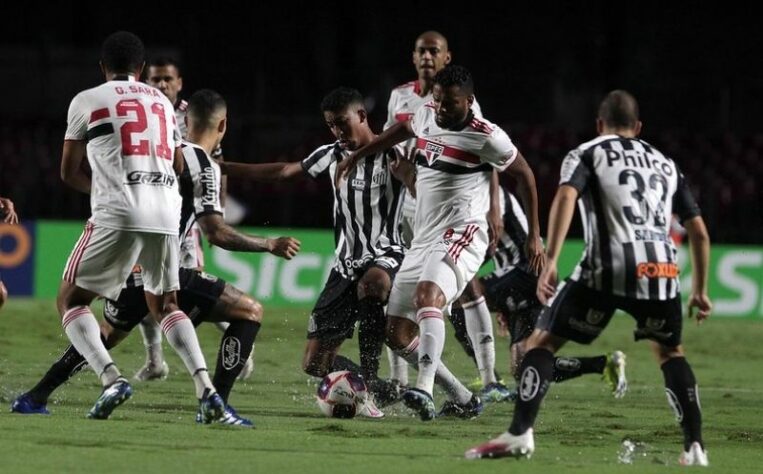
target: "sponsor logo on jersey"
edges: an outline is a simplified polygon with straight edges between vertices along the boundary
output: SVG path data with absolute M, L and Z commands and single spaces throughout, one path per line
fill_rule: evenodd
M 170 187 L 174 186 L 176 179 L 174 175 L 158 172 L 138 171 L 132 171 L 127 174 L 127 180 L 126 185 L 137 185 L 141 184 L 155 186 L 163 186 Z
M 358 269 L 362 268 L 368 264 L 372 260 L 372 256 L 369 255 L 361 259 L 357 259 L 355 260 L 348 258 L 344 260 L 344 267 L 352 269 Z
M 371 179 L 371 187 L 376 187 L 386 185 L 387 181 L 387 175 L 386 171 L 382 171 L 373 175 Z M 367 181 L 363 179 L 359 179 L 355 178 L 357 179 L 352 179 L 350 183 L 352 188 L 359 190 L 365 189 L 367 185 Z
M 233 369 L 241 361 L 241 344 L 238 338 L 230 336 L 225 338 L 222 344 L 222 365 L 227 370 Z
M 652 279 L 657 278 L 676 278 L 679 273 L 678 265 L 674 263 L 654 262 L 642 262 L 637 265 L 636 274 L 638 278 L 648 278 Z
M 210 166 L 204 168 L 200 174 L 200 178 L 203 185 L 204 194 L 201 197 L 202 205 L 207 206 L 214 206 L 217 201 L 218 194 L 217 184 L 215 178 L 215 173 L 212 167 Z

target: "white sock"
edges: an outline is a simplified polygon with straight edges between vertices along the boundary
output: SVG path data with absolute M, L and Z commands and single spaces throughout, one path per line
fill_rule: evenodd
M 495 345 L 491 315 L 483 295 L 477 300 L 463 305 L 465 316 L 466 329 L 475 353 L 475 357 L 483 384 L 484 386 L 497 381 L 495 377 Z
M 390 368 L 390 379 L 395 379 L 402 385 L 408 386 L 408 362 L 402 357 L 396 353 L 389 347 L 387 347 L 387 352 Z
M 445 327 L 441 309 L 434 307 L 423 307 L 418 310 L 416 316 L 419 327 L 420 341 L 418 350 L 419 354 L 418 365 L 419 367 L 416 388 L 425 391 L 431 395 L 433 394 L 433 390 L 435 375 L 440 362 L 445 340 Z
M 142 335 L 144 345 L 146 349 L 147 360 L 151 365 L 160 366 L 164 360 L 162 344 L 162 334 L 161 329 L 154 319 L 152 315 L 147 315 L 139 324 L 140 331 Z
M 112 384 L 121 375 L 109 354 L 103 343 L 98 322 L 88 306 L 74 306 L 64 313 L 62 320 L 62 325 L 64 330 L 75 349 L 81 354 L 100 379 L 104 387 Z
M 209 388 L 213 391 L 215 391 L 208 374 L 204 356 L 200 348 L 197 336 L 193 325 L 189 318 L 182 311 L 178 310 L 164 317 L 161 323 L 161 327 L 166 339 L 183 361 L 189 372 L 193 377 L 197 398 L 201 398 L 205 389 Z
M 473 394 L 457 379 L 441 361 L 437 369 L 434 382 L 443 389 L 448 395 L 453 400 L 460 404 L 464 404 L 469 402 Z M 420 340 L 418 336 L 404 349 L 396 351 L 399 356 L 405 360 L 416 369 L 418 370 L 418 349 Z

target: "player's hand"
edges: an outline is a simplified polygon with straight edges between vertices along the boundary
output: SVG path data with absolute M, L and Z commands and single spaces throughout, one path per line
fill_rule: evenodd
M 539 275 L 545 266 L 546 261 L 546 257 L 542 241 L 539 236 L 535 238 L 528 236 L 525 246 L 526 255 L 529 263 L 530 269 L 535 275 Z
M 505 314 L 500 311 L 496 313 L 496 319 L 498 327 L 496 332 L 498 336 L 503 337 L 507 337 L 510 335 L 508 327 L 508 319 Z
M 497 209 L 491 207 L 487 214 L 489 244 L 487 252 L 488 256 L 492 257 L 496 252 L 499 240 L 504 231 L 504 222 L 499 208 Z
M 353 153 L 351 154 L 345 159 L 337 163 L 335 177 L 335 184 L 338 188 L 341 182 L 341 181 L 347 179 L 347 177 L 355 168 L 359 157 Z
M 301 244 L 298 240 L 290 237 L 280 237 L 276 239 L 270 239 L 270 253 L 277 256 L 290 260 L 299 252 Z
M 0 213 L 3 217 L 2 222 L 9 224 L 18 224 L 18 219 L 13 202 L 7 198 L 0 198 Z
M 556 263 L 549 261 L 543 268 L 538 279 L 536 294 L 542 304 L 547 305 L 548 301 L 553 297 L 556 291 L 557 283 L 557 270 Z
M 696 293 L 692 292 L 690 295 L 688 305 L 688 317 L 693 319 L 695 308 L 696 310 L 696 317 L 697 325 L 700 325 L 704 321 L 709 318 L 712 310 L 712 303 L 707 294 L 705 293 Z

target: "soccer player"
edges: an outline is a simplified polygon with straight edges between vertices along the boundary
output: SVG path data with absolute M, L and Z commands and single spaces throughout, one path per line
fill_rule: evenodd
M 65 183 L 78 190 L 91 194 L 92 215 L 68 260 L 58 294 L 57 305 L 65 332 L 74 346 L 100 378 L 104 390 L 87 416 L 102 419 L 108 418 L 112 410 L 131 396 L 132 389 L 111 358 L 101 339 L 98 323 L 88 307 L 97 296 L 116 299 L 134 264 L 141 264 L 146 300 L 151 313 L 161 325 L 166 338 L 184 362 L 193 379 L 205 423 L 221 417 L 226 407 L 211 382 L 192 322 L 177 305 L 179 243 L 178 238 L 181 199 L 175 174 L 183 166 L 179 132 L 176 126 L 171 104 L 158 89 L 137 82 L 144 65 L 144 48 L 140 39 L 130 32 L 116 32 L 103 42 L 101 67 L 107 81 L 99 86 L 79 93 L 70 104 L 60 172 Z M 80 167 L 86 155 L 92 170 L 92 180 Z
M 499 239 L 497 248 L 492 258 L 495 266 L 494 272 L 479 278 L 480 293 L 484 295 L 490 310 L 497 312 L 499 320 L 510 334 L 511 372 L 515 379 L 519 378 L 518 368 L 526 351 L 525 346 L 527 338 L 531 335 L 543 307 L 536 295 L 537 277 L 530 269 L 523 250 L 527 236 L 527 219 L 516 197 L 506 189 L 502 189 L 499 206 L 504 220 L 504 230 Z M 611 354 L 592 357 L 555 357 L 553 382 L 562 382 L 585 374 L 594 373 L 602 374 L 617 399 L 624 396 L 628 388 L 625 373 L 625 355 L 620 351 L 615 351 Z
M 551 305 L 542 313 L 537 329 L 527 342 L 527 351 L 520 368 L 520 388 L 513 419 L 508 431 L 489 442 L 466 451 L 466 458 L 478 458 L 508 456 L 529 457 L 534 451 L 533 425 L 553 375 L 554 353 L 568 340 L 587 344 L 593 341 L 607 325 L 617 308 L 628 313 L 636 320 L 635 339 L 649 339 L 663 373 L 668 401 L 675 411 L 684 433 L 683 451 L 679 459 L 681 464 L 706 466 L 708 462 L 701 434 L 701 413 L 696 379 L 684 355 L 681 343 L 682 319 L 675 246 L 668 235 L 672 212 L 677 214 L 686 228 L 691 246 L 693 280 L 689 304 L 689 317 L 697 309 L 698 324 L 709 317 L 712 305 L 707 293 L 707 275 L 709 259 L 709 238 L 698 207 L 681 172 L 673 161 L 638 136 L 641 128 L 636 100 L 628 92 L 616 90 L 609 93 L 600 104 L 597 121 L 598 137 L 571 151 L 562 162 L 560 185 L 552 205 L 549 221 L 547 264 L 539 278 L 537 292 L 542 303 Z M 557 287 L 557 262 L 578 200 L 585 231 L 586 250 L 573 275 Z
M 384 340 L 385 316 L 384 309 L 394 277 L 403 258 L 397 227 L 401 183 L 393 177 L 391 166 L 400 156 L 394 148 L 388 148 L 368 156 L 348 181 L 334 187 L 335 264 L 310 316 L 303 365 L 305 373 L 321 378 L 333 370 L 349 369 L 360 372 L 379 403 L 396 397 L 396 391 L 385 381 L 378 378 L 379 360 Z M 245 164 L 226 162 L 222 166 L 229 176 L 267 181 L 288 179 L 305 174 L 313 178 L 329 176 L 334 184 L 337 165 L 353 151 L 372 141 L 375 136 L 368 123 L 362 95 L 355 89 L 339 87 L 323 98 L 321 108 L 325 122 L 337 141 L 318 148 L 301 162 L 256 164 Z M 337 355 L 342 342 L 353 335 L 355 322 L 359 320 L 360 369 L 346 358 Z
M 183 88 L 183 80 L 179 62 L 169 57 L 159 57 L 151 59 L 148 66 L 147 83 L 161 91 L 170 101 L 173 105 L 177 124 L 183 138 L 187 137 L 186 115 L 188 108 L 188 102 L 180 98 L 179 94 Z M 139 325 L 146 352 L 146 363 L 134 374 L 134 379 L 144 381 L 163 379 L 169 374 L 169 368 L 163 356 L 161 330 L 149 314 Z M 203 272 L 204 262 L 202 247 L 201 234 L 198 224 L 194 222 L 190 231 L 181 236 L 181 268 L 194 268 Z M 239 375 L 241 379 L 249 377 L 253 370 L 253 350 L 247 359 L 246 364 Z M 223 160 L 222 149 L 219 144 L 210 155 L 216 160 Z M 218 322 L 214 324 L 224 333 L 228 328 L 228 322 Z M 225 180 L 223 176 L 221 187 L 221 202 L 224 207 L 225 191 Z
M 14 203 L 8 198 L 0 197 L 0 217 L 3 219 L 0 222 L 13 225 L 18 223 L 18 217 L 15 211 Z M 1 309 L 8 297 L 7 290 L 0 277 L 0 307 Z
M 455 331 L 455 336 L 469 357 L 473 358 L 480 374 L 479 383 L 482 400 L 501 401 L 509 399 L 512 395 L 508 388 L 498 381 L 495 371 L 495 346 L 491 315 L 475 279 L 467 285 L 464 293 L 448 314 Z M 433 77 L 450 62 L 452 57 L 447 40 L 440 32 L 426 31 L 417 37 L 412 55 L 413 63 L 417 73 L 417 80 L 406 83 L 392 90 L 388 104 L 385 130 L 399 122 L 410 120 L 419 108 L 432 101 Z M 404 191 L 400 227 L 403 244 L 409 248 L 414 235 L 413 230 L 416 202 L 412 191 Z M 491 184 L 491 204 L 488 216 L 488 223 L 494 242 L 501 233 L 502 220 L 496 204 L 499 196 L 498 180 L 496 173 Z M 408 385 L 408 363 L 388 347 L 387 351 L 390 365 L 391 378 L 397 380 L 402 385 Z M 402 144 L 407 158 L 415 152 L 416 140 L 412 139 Z M 471 105 L 472 113 L 478 118 L 483 117 L 476 98 Z
M 543 257 L 537 218 L 537 197 L 533 172 L 506 133 L 487 120 L 476 118 L 470 108 L 475 98 L 472 75 L 464 67 L 448 65 L 435 75 L 432 102 L 418 109 L 411 120 L 395 124 L 371 143 L 355 151 L 341 166 L 338 174 L 342 179 L 366 156 L 416 136 L 416 170 L 415 185 L 417 202 L 413 240 L 395 280 L 388 304 L 388 344 L 409 362 L 418 365 L 417 385 L 403 393 L 404 404 L 417 412 L 423 421 L 435 418 L 435 407 L 432 395 L 435 378 L 451 375 L 441 360 L 445 336 L 443 311 L 456 300 L 481 266 L 488 247 L 487 214 L 489 206 L 489 187 L 493 169 L 504 170 L 519 182 L 518 191 L 530 217 L 526 250 L 532 269 L 541 266 Z M 473 415 L 481 411 L 481 401 L 459 383 L 459 389 L 450 402 L 460 407 L 462 413 Z
M 223 222 L 220 198 L 220 167 L 208 156 L 223 137 L 227 124 L 225 101 L 218 93 L 208 90 L 200 90 L 191 97 L 188 109 L 188 141 L 183 144 L 184 169 L 180 177 L 183 211 L 181 219 L 181 233 L 188 233 L 191 222 L 198 222 L 209 242 L 231 251 L 269 252 L 287 259 L 292 258 L 299 249 L 299 242 L 291 238 L 268 239 L 242 234 Z M 251 421 L 239 416 L 227 402 L 232 387 L 253 345 L 264 315 L 261 304 L 235 287 L 216 277 L 202 272 L 194 267 L 181 266 L 178 305 L 193 316 L 193 323 L 227 321 L 229 325 L 221 340 L 213 383 L 226 404 L 226 414 L 216 422 L 241 426 L 252 426 Z M 104 322 L 101 327 L 106 347 L 111 348 L 123 340 L 148 312 L 143 295 L 141 272 L 131 275 L 116 301 L 107 300 L 104 310 Z M 85 359 L 71 345 L 36 386 L 15 400 L 11 407 L 12 411 L 25 414 L 38 413 L 47 414 L 46 404 L 50 394 L 81 368 Z M 181 255 L 188 251 L 182 248 Z

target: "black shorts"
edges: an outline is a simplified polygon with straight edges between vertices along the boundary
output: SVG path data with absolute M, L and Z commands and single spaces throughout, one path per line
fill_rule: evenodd
M 370 261 L 365 270 L 354 279 L 345 278 L 338 270 L 333 269 L 311 313 L 308 324 L 307 338 L 328 341 L 342 340 L 352 338 L 354 332 L 354 328 L 359 316 L 358 309 L 357 284 L 367 270 L 371 268 L 379 268 L 389 275 L 391 281 L 393 281 L 403 259 L 403 255 L 397 252 L 388 252 L 374 261 Z
M 608 324 L 617 308 L 629 314 L 637 321 L 637 327 L 634 333 L 635 340 L 650 339 L 669 347 L 673 347 L 681 344 L 682 316 L 680 295 L 670 300 L 641 300 L 604 293 L 590 288 L 583 284 L 568 279 L 556 295 L 551 306 L 544 308 L 538 322 L 538 327 L 547 330 L 556 335 L 584 344 L 590 344 Z
M 190 269 L 181 268 L 179 274 L 180 289 L 177 293 L 178 305 L 188 316 L 196 326 L 206 319 L 218 301 L 226 286 L 226 282 L 212 275 Z M 149 313 L 142 286 L 131 286 L 123 289 L 116 301 L 106 300 L 103 312 L 104 318 L 114 327 L 123 331 L 129 332 Z
M 535 328 L 538 318 L 543 307 L 536 295 L 537 277 L 531 273 L 521 268 L 515 268 L 508 272 L 503 274 L 492 273 L 480 279 L 484 287 L 485 298 L 491 311 L 500 311 L 508 320 L 511 337 L 511 344 L 515 344 L 529 337 Z

